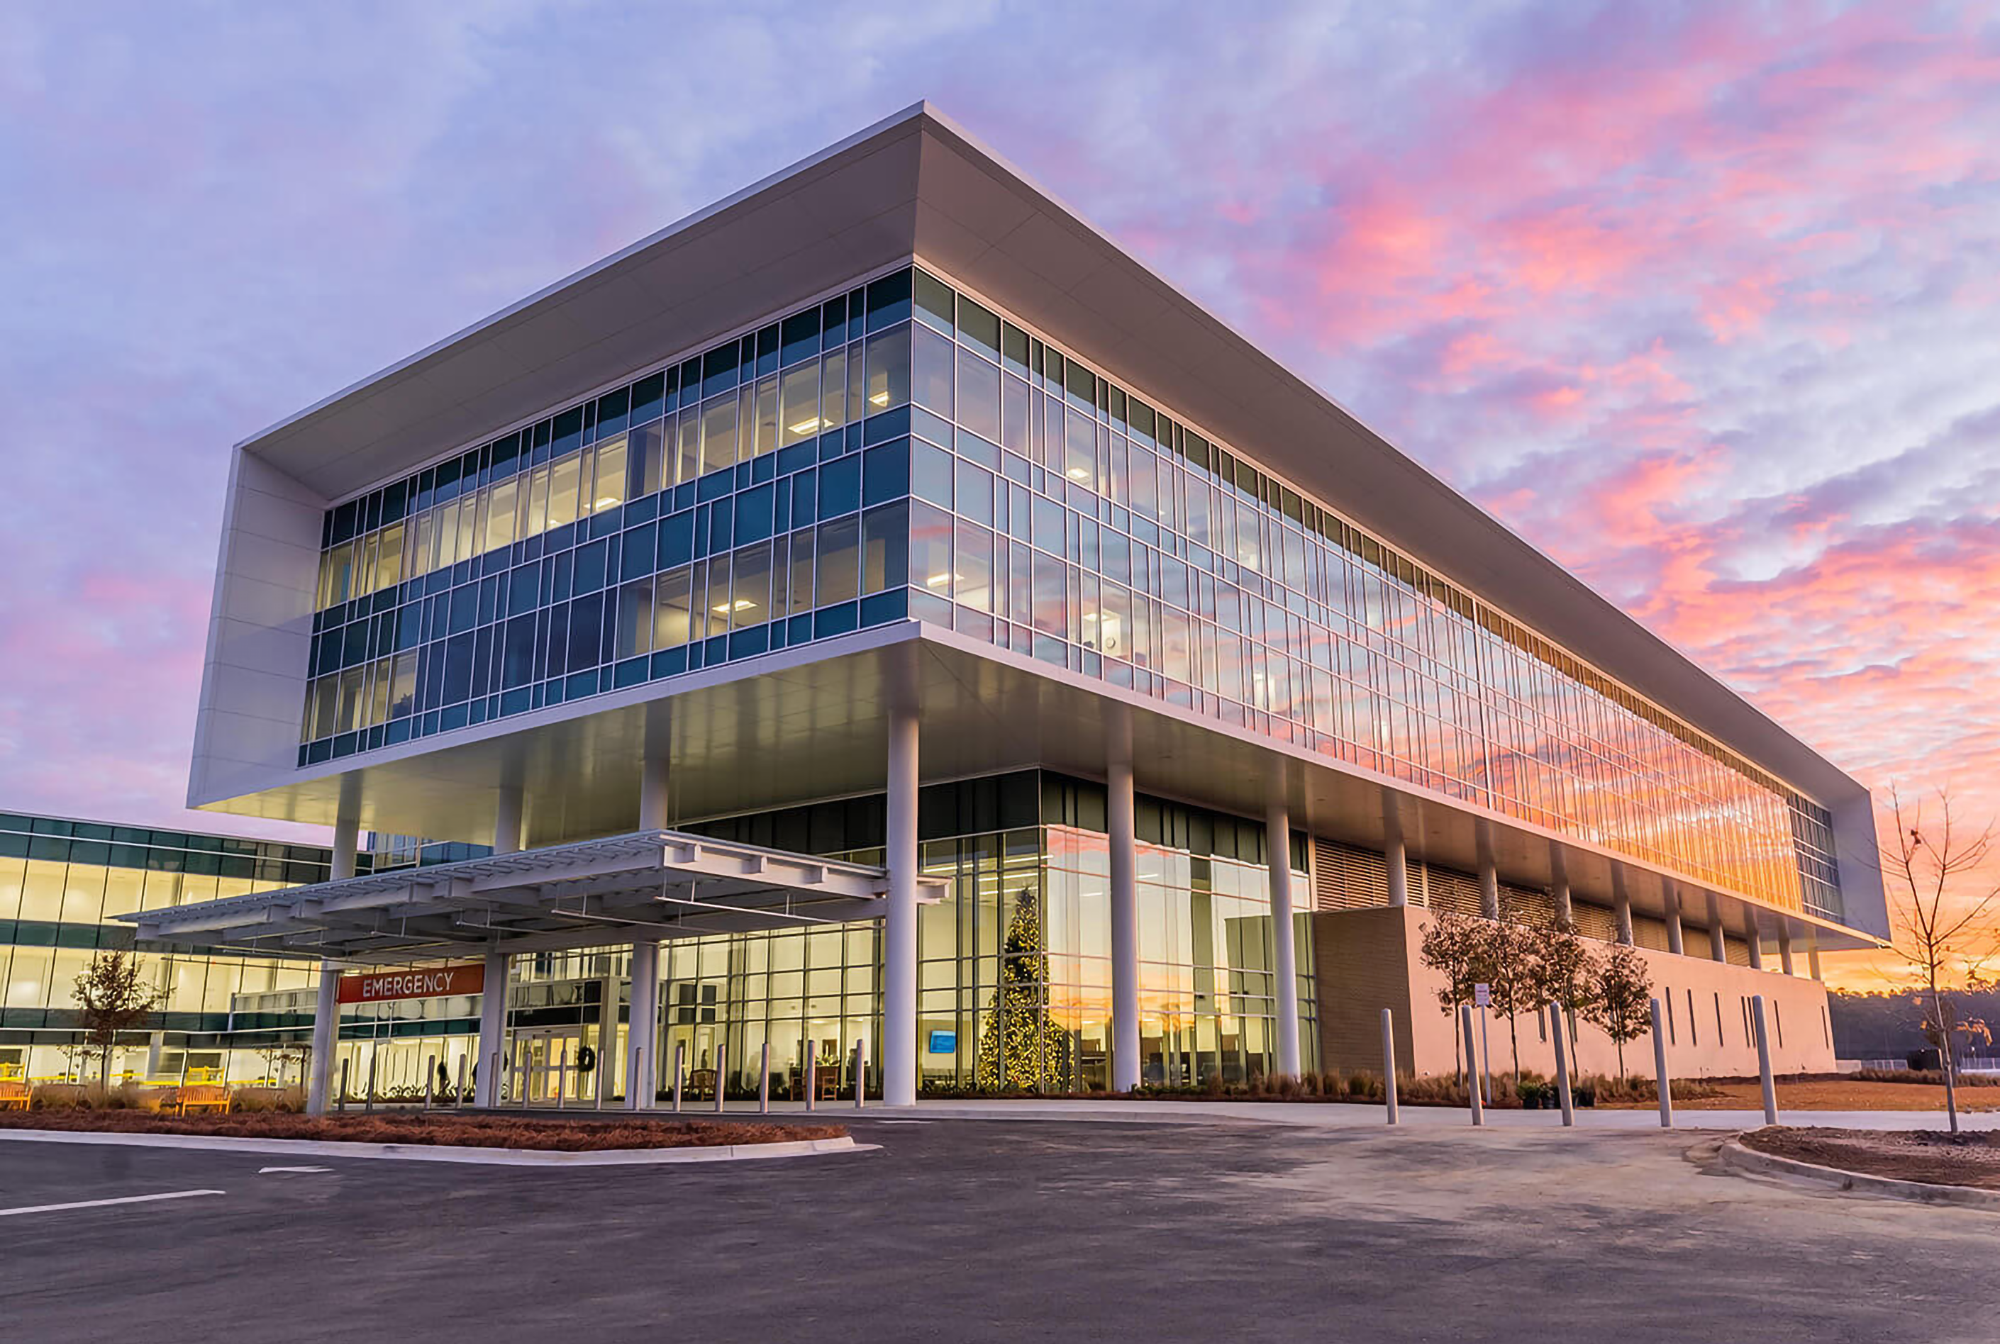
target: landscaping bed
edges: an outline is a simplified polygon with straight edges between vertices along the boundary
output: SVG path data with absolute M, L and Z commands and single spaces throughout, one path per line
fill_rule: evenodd
M 1804 1111 L 1945 1111 L 1945 1094 L 1942 1085 L 1861 1079 L 1840 1075 L 1824 1075 L 1802 1078 L 1781 1076 L 1775 1080 L 1779 1110 Z M 1691 1110 L 1762 1110 L 1761 1084 L 1756 1078 L 1702 1079 L 1704 1095 L 1683 1098 L 1679 1079 L 1675 1086 L 1675 1107 Z M 2000 1090 L 1987 1087 L 1961 1087 L 1956 1095 L 1961 1113 L 2000 1110 Z
M 1744 1146 L 1760 1153 L 1867 1175 L 1929 1184 L 1962 1186 L 1986 1190 L 2000 1190 L 2000 1132 L 1888 1131 L 1842 1130 L 1819 1128 L 1768 1127 L 1742 1136 Z
M 846 1128 L 834 1124 L 730 1123 L 644 1119 L 571 1121 L 483 1115 L 403 1114 L 309 1116 L 281 1111 L 175 1116 L 140 1110 L 44 1109 L 0 1112 L 0 1127 L 27 1130 L 181 1135 L 575 1152 L 722 1146 L 832 1139 L 847 1136 Z

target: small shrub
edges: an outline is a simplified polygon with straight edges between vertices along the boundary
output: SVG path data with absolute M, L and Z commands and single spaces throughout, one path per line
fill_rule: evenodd
M 241 1112 L 264 1112 L 303 1113 L 305 1097 L 301 1088 L 294 1087 L 240 1087 L 231 1090 L 232 1109 Z
M 1836 1076 L 1840 1078 L 1862 1081 L 1942 1086 L 1944 1081 L 1941 1069 L 1934 1067 L 1929 1069 L 1892 1070 L 1864 1069 Z M 1958 1087 L 2000 1087 L 2000 1075 L 1961 1073 L 1955 1074 L 1954 1081 Z M 1926 1051 L 1934 1065 L 1938 1062 L 1938 1051 Z

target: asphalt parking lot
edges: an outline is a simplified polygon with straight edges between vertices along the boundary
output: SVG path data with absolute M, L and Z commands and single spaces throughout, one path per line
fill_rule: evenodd
M 1246 1122 L 1190 1125 L 873 1119 L 850 1125 L 876 1152 L 736 1164 L 551 1170 L 0 1142 L 0 1209 L 201 1190 L 223 1193 L 0 1216 L 0 1325 L 9 1339 L 539 1339 L 740 1341 L 1047 1340 L 1649 1340 L 1982 1341 L 2000 1333 L 1990 1267 L 2000 1216 L 1795 1189 L 1712 1172 L 1685 1159 L 1693 1134 L 1442 1129 L 1307 1131 Z

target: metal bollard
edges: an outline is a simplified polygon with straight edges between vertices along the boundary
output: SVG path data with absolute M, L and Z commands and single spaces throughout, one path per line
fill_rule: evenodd
M 567 1042 L 564 1042 L 559 1057 L 556 1102 L 556 1109 L 560 1110 L 564 1109 L 568 1077 L 568 1051 Z
M 1558 1091 L 1564 1127 L 1574 1126 L 1575 1118 L 1572 1089 L 1564 1038 L 1565 1025 L 1559 1005 L 1549 1004 L 1548 1011 L 1551 1021 L 1551 1040 L 1554 1046 Z
M 344 1057 L 341 1061 L 340 1092 L 336 1106 L 337 1111 L 345 1112 L 349 1091 L 349 1069 L 351 1061 Z
M 1774 1126 L 1780 1124 L 1769 1047 L 1764 996 L 1754 995 L 1751 1002 L 1760 1069 L 1760 1078 L 1766 1126 Z
M 630 1047 L 629 1054 L 627 1092 L 628 1109 L 637 1109 L 651 1106 L 655 1099 L 640 1092 L 642 1067 L 641 1060 L 641 1047 L 635 1044 Z
M 436 1071 L 436 1054 L 427 1055 L 426 1076 L 424 1095 L 423 1108 L 426 1112 L 432 1108 L 435 1077 Z
M 1399 1123 L 1395 1051 L 1392 1010 L 1385 1008 L 1380 1013 L 1382 1033 L 1385 1073 L 1386 1123 L 1393 1126 Z
M 1666 1038 L 1663 1028 L 1663 1016 L 1661 1000 L 1654 996 L 1650 1001 L 1651 1029 L 1653 1038 L 1660 1123 L 1663 1128 L 1673 1128 L 1673 1118 L 1670 1080 L 1667 1067 Z
M 488 1086 L 490 1097 L 489 1105 L 496 1108 L 501 1098 L 502 1077 L 499 1051 L 494 1051 L 489 1061 L 488 1077 L 489 1081 Z
M 375 1082 L 377 1059 L 375 1054 L 371 1053 L 367 1077 L 366 1093 L 364 1107 L 364 1114 L 373 1112 L 375 1100 Z
M 684 1044 L 676 1044 L 675 1050 L 672 1092 L 672 1111 L 677 1114 L 682 1111 L 683 1101 L 684 1066 Z
M 769 1114 L 769 1079 L 770 1047 L 767 1040 L 762 1047 L 759 1087 L 759 1114 Z
M 857 1111 L 864 1108 L 865 1096 L 865 1081 L 867 1054 L 865 1038 L 857 1038 L 854 1054 L 854 1082 L 855 1088 L 854 1107 Z
M 1479 1064 L 1478 1051 L 1473 1032 L 1473 1008 L 1468 1005 L 1460 1005 L 1461 1034 L 1463 1035 L 1471 1121 L 1473 1126 L 1483 1126 L 1483 1111 L 1478 1074 Z
M 809 1046 L 806 1055 L 804 1072 L 805 1086 L 805 1110 L 809 1112 L 816 1110 L 816 1046 Z
M 469 1055 L 462 1053 L 459 1060 L 457 1072 L 457 1084 L 454 1096 L 454 1102 L 455 1108 L 462 1108 L 466 1106 L 467 1102 L 466 1084 Z
M 714 1111 L 719 1114 L 723 1113 L 725 1106 L 726 1040 L 717 1043 L 714 1073 Z

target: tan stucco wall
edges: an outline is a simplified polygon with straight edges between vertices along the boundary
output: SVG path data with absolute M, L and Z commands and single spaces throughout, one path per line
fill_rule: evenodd
M 1420 964 L 1418 952 L 1428 912 L 1416 906 L 1315 913 L 1314 930 L 1322 1058 L 1330 1069 L 1382 1069 L 1379 1011 L 1386 1006 L 1395 1013 L 1398 1068 L 1420 1074 L 1454 1071 L 1454 1024 L 1435 999 L 1443 979 Z M 1680 1077 L 1756 1075 L 1756 1048 L 1745 1027 L 1744 999 L 1763 994 L 1770 1024 L 1773 1067 L 1776 1072 L 1833 1071 L 1834 1057 L 1827 1031 L 1825 986 L 1802 976 L 1784 976 L 1772 956 L 1765 971 L 1638 947 L 1649 968 L 1656 995 L 1673 1003 L 1668 1055 L 1670 1074 Z M 1553 1073 L 1553 1052 L 1535 1017 L 1525 1014 L 1516 1023 L 1522 1067 L 1546 1075 Z M 1580 1068 L 1586 1073 L 1616 1073 L 1617 1052 L 1601 1030 L 1582 1023 L 1577 1044 Z M 1489 1016 L 1485 1023 L 1494 1069 L 1512 1069 L 1506 1019 Z M 1652 1039 L 1648 1033 L 1624 1047 L 1627 1073 L 1652 1073 Z

